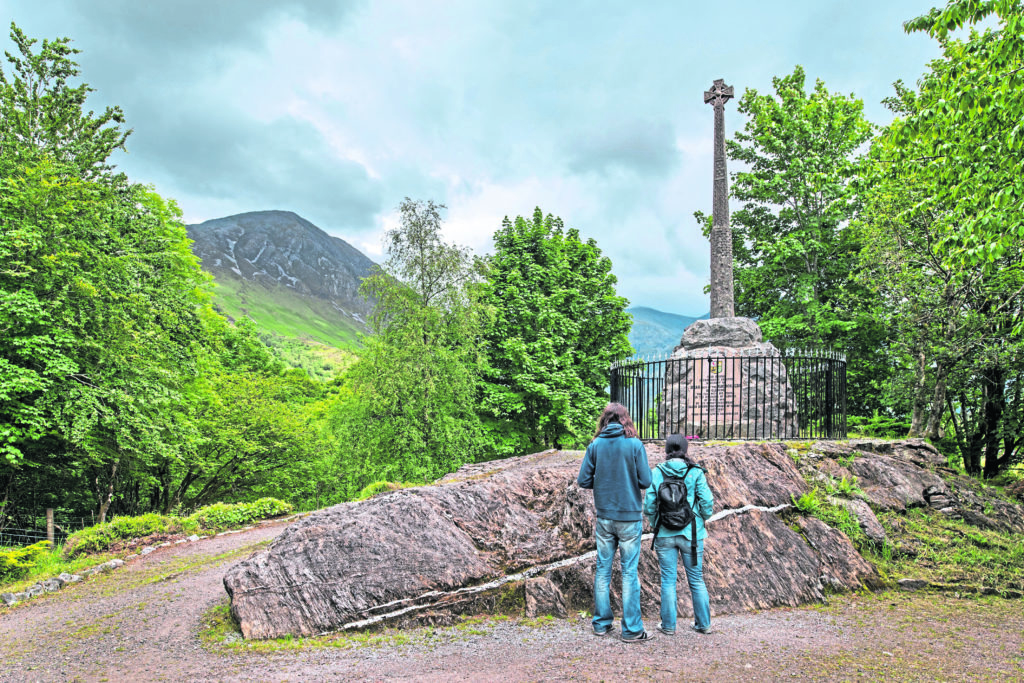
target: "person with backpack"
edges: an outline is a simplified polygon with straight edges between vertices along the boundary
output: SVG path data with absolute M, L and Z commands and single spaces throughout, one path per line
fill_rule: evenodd
M 646 452 L 626 408 L 619 403 L 609 403 L 598 420 L 597 433 L 587 448 L 577 479 L 580 489 L 593 489 L 596 512 L 595 536 L 597 551 L 594 584 L 595 606 L 592 627 L 595 635 L 604 636 L 612 631 L 613 614 L 610 603 L 610 584 L 614 554 L 618 547 L 622 580 L 622 594 L 623 610 L 620 639 L 625 642 L 642 642 L 650 639 L 642 620 L 640 603 L 641 591 L 637 572 L 641 545 L 643 496 L 652 479 Z
M 710 616 L 709 599 L 703 576 L 703 551 L 706 534 L 704 522 L 712 516 L 713 496 L 707 482 L 704 469 L 687 457 L 688 443 L 682 435 L 674 434 L 666 439 L 666 461 L 655 468 L 652 474 L 652 483 L 645 496 L 644 512 L 654 531 L 653 546 L 658 555 L 661 583 L 661 598 L 659 631 L 667 635 L 675 634 L 677 617 L 677 595 L 676 588 L 678 560 L 682 558 L 692 599 L 694 619 L 691 629 L 700 633 L 710 633 Z

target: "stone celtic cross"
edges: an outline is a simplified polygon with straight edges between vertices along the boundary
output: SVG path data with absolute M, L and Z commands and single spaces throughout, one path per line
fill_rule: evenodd
M 713 224 L 711 234 L 711 318 L 730 318 L 735 316 L 732 261 L 732 237 L 729 223 L 728 186 L 724 139 L 724 103 L 735 96 L 733 87 L 725 85 L 723 79 L 716 79 L 710 89 L 704 93 L 704 102 L 714 107 L 714 166 L 713 189 Z

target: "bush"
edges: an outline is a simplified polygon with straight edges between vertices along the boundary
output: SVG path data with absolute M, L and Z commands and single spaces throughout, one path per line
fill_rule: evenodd
M 882 416 L 877 411 L 871 416 L 848 416 L 848 428 L 850 432 L 870 437 L 881 438 L 900 438 L 909 433 L 911 423 L 899 418 Z
M 385 481 L 376 481 L 363 488 L 352 500 L 359 501 L 364 500 L 383 492 L 392 491 L 402 488 L 401 484 Z
M 197 524 L 188 520 L 151 513 L 133 517 L 128 516 L 115 518 L 111 522 L 92 526 L 71 534 L 65 543 L 63 553 L 66 558 L 72 558 L 84 554 L 104 551 L 118 541 L 139 538 L 159 533 L 168 534 L 193 532 L 198 529 Z
M 183 518 L 151 513 L 133 517 L 118 517 L 110 522 L 89 527 L 70 535 L 65 543 L 63 552 L 64 558 L 72 558 L 84 554 L 104 551 L 118 541 L 145 537 L 155 534 L 191 534 L 203 529 L 215 530 L 245 525 L 253 521 L 292 512 L 292 504 L 273 498 L 263 498 L 254 502 L 234 504 L 217 503 L 200 509 L 190 516 Z
M 262 498 L 251 503 L 242 503 L 234 504 L 216 503 L 199 509 L 188 518 L 202 528 L 207 529 L 221 529 L 244 525 L 255 521 L 288 513 L 293 510 L 293 506 L 289 503 L 273 498 Z
M 0 549 L 0 583 L 12 581 L 22 577 L 33 567 L 37 558 L 48 550 L 50 546 L 49 541 L 41 541 L 32 545 L 18 548 Z

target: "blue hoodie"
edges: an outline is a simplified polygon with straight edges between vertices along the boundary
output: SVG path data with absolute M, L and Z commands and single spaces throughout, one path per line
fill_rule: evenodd
M 587 448 L 577 480 L 578 485 L 584 489 L 593 489 L 597 518 L 617 521 L 641 521 L 642 503 L 645 490 L 651 483 L 651 475 L 646 452 L 640 439 L 625 437 L 622 425 L 613 422 L 607 425 Z
M 713 495 L 709 487 L 703 470 L 699 467 L 693 467 L 686 473 L 688 463 L 680 458 L 672 458 L 657 466 L 652 474 L 652 483 L 646 494 L 644 504 L 644 512 L 653 529 L 657 522 L 656 509 L 656 499 L 658 487 L 664 480 L 666 474 L 675 477 L 683 477 L 688 493 L 687 500 L 696 513 L 697 540 L 703 540 L 707 535 L 704 522 L 712 516 L 713 508 Z M 673 530 L 662 527 L 658 529 L 658 537 L 664 537 L 682 535 L 690 541 L 692 534 L 692 525 L 688 525 L 682 530 Z

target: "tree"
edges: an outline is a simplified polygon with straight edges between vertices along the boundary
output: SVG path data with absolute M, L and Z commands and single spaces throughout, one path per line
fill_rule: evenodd
M 426 481 L 446 473 L 484 453 L 475 401 L 480 362 L 479 333 L 480 311 L 467 285 L 472 277 L 470 257 L 465 249 L 444 242 L 441 236 L 441 205 L 407 199 L 400 205 L 401 225 L 387 234 L 388 261 L 363 281 L 362 291 L 378 302 L 369 320 L 374 335 L 366 338 L 363 353 L 345 375 L 344 390 L 332 406 L 329 415 L 338 439 L 339 470 L 345 478 L 348 496 L 375 480 Z
M 878 407 L 878 352 L 887 337 L 868 290 L 853 278 L 861 246 L 849 224 L 856 210 L 856 196 L 851 184 L 859 166 L 858 151 L 872 137 L 872 126 L 863 116 L 863 103 L 854 97 L 830 93 L 819 79 L 810 93 L 805 90 L 805 71 L 798 65 L 790 75 L 773 79 L 775 95 L 763 95 L 749 88 L 739 102 L 738 110 L 749 117 L 743 129 L 726 143 L 730 158 L 744 163 L 749 170 L 733 174 L 732 196 L 745 204 L 732 217 L 734 240 L 734 276 L 737 314 L 757 319 L 766 336 L 778 342 L 838 347 L 848 353 L 850 381 L 848 399 L 854 412 L 868 412 Z M 698 212 L 697 219 L 709 230 L 707 217 Z
M 565 230 L 562 220 L 537 208 L 531 219 L 505 219 L 494 237 L 495 251 L 484 263 L 485 280 L 480 287 L 480 300 L 492 313 L 484 332 L 487 361 L 482 388 L 484 409 L 489 415 L 488 428 L 499 452 L 507 454 L 584 442 L 608 399 L 607 388 L 609 363 L 632 353 L 627 335 L 631 325 L 626 299 L 617 295 L 611 260 L 602 254 L 593 238 L 583 242 L 576 229 Z
M 1017 0 L 952 0 L 943 10 L 936 9 L 905 24 L 907 32 L 926 32 L 939 41 L 944 56 L 930 63 L 930 70 L 920 79 L 916 107 L 891 125 L 884 138 L 887 158 L 896 173 L 910 173 L 923 179 L 931 189 L 909 211 L 928 211 L 939 205 L 944 212 L 947 229 L 938 246 L 950 266 L 981 263 L 993 268 L 1024 234 L 1024 175 L 1020 171 L 1024 155 L 1024 103 L 1018 94 L 1024 89 L 1024 6 Z M 972 28 L 966 41 L 951 38 L 950 32 L 992 17 L 998 26 L 979 33 Z
M 151 190 L 110 172 L 106 155 L 125 141 L 116 109 L 97 116 L 82 111 L 87 86 L 72 88 L 67 81 L 78 73 L 65 39 L 45 43 L 37 55 L 21 30 L 11 27 L 21 57 L 8 55 L 14 74 L 0 74 L 0 252 L 0 398 L 0 446 L 8 468 L 18 468 L 28 447 L 45 436 L 87 475 L 101 519 L 106 516 L 119 476 L 139 462 L 166 456 L 181 426 L 169 417 L 181 398 L 180 387 L 195 370 L 195 345 L 202 337 L 197 313 L 205 301 L 203 276 L 191 252 L 178 209 Z
M 944 7 L 905 23 L 907 32 L 925 31 L 941 43 L 943 56 L 931 62 L 916 91 L 896 83 L 896 96 L 886 101 L 898 116 L 883 133 L 871 153 L 875 161 L 865 179 L 865 198 L 877 208 L 886 194 L 899 199 L 866 215 L 871 248 L 867 258 L 878 264 L 890 263 L 886 304 L 909 335 L 898 340 L 914 356 L 912 430 L 936 437 L 945 425 L 971 474 L 994 475 L 1020 458 L 1021 389 L 1024 274 L 1022 267 L 1024 184 L 1019 173 L 1024 136 L 1020 123 L 1024 109 L 1017 94 L 1024 82 L 1024 6 L 1013 0 L 954 0 Z M 951 32 L 987 18 L 995 19 L 996 26 L 979 33 L 972 29 L 965 39 L 953 39 Z

